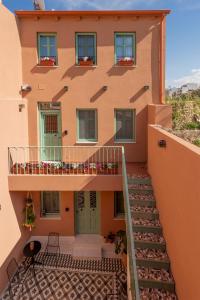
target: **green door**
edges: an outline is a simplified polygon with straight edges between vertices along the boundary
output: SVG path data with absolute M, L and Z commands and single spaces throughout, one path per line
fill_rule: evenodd
M 100 230 L 100 221 L 99 223 L 100 217 L 99 197 L 99 193 L 95 192 L 96 191 L 92 191 L 90 192 L 76 192 L 75 195 L 75 217 L 76 233 L 79 234 L 99 234 Z
M 50 161 L 60 161 L 61 159 L 61 148 L 59 147 L 54 147 L 57 146 L 61 146 L 62 141 L 61 138 L 62 134 L 61 129 L 61 112 L 59 111 L 46 111 L 44 112 L 40 112 L 40 132 L 41 154 L 41 160 Z M 55 146 L 52 148 L 48 146 L 50 146 Z

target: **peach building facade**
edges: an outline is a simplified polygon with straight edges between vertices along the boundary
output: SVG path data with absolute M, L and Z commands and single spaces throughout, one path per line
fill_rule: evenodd
M 3 167 L 1 171 L 2 195 L 3 200 L 0 212 L 2 216 L 0 220 L 4 247 L 1 251 L 0 260 L 1 274 L 5 272 L 8 260 L 12 256 L 20 257 L 20 250 L 30 234 L 23 226 L 23 209 L 27 192 L 31 193 L 36 215 L 35 227 L 31 234 L 37 236 L 47 236 L 50 231 L 55 230 L 62 236 L 74 236 L 79 233 L 89 234 L 94 233 L 104 236 L 125 228 L 124 212 L 122 205 L 122 193 L 121 146 L 124 146 L 127 163 L 147 163 L 147 131 L 149 123 L 171 127 L 171 108 L 163 105 L 164 100 L 165 60 L 165 17 L 170 11 L 91 12 L 17 11 L 15 17 L 0 3 L 0 28 L 6 28 L 6 31 L 0 29 L 3 41 L 1 51 L 0 62 L 3 72 L 0 72 L 0 98 L 3 111 L 9 112 L 0 119 L 1 130 L 4 134 L 1 140 L 1 159 Z M 81 229 L 89 216 L 93 225 L 86 224 L 83 230 Z M 5 285 L 5 280 L 0 279 L 0 291 Z M 90 204 L 90 209 L 84 212 L 84 207 Z M 8 160 L 7 147 L 11 147 Z M 5 123 L 8 125 L 5 132 Z

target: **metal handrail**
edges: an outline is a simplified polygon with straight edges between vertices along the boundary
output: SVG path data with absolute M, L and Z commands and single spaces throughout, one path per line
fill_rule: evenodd
M 133 231 L 132 224 L 131 212 L 130 207 L 129 195 L 127 177 L 126 164 L 124 147 L 122 147 L 122 164 L 123 192 L 124 196 L 126 225 L 127 243 L 127 248 L 129 256 L 129 260 L 130 280 L 130 286 L 133 299 L 134 300 L 140 300 L 139 288 L 138 281 L 137 269 L 136 260 Z

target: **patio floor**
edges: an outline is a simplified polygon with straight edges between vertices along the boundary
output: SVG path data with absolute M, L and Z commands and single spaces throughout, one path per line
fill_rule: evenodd
M 102 258 L 101 260 L 93 259 L 86 259 L 82 260 L 78 259 L 73 259 L 72 255 L 61 254 L 58 259 L 53 255 L 46 256 L 41 252 L 36 256 L 36 260 L 40 262 L 44 262 L 44 265 L 35 265 L 35 277 L 30 268 L 24 281 L 23 289 L 14 289 L 16 297 L 12 300 L 20 299 L 19 300 L 65 300 L 85 299 L 89 300 L 120 299 L 127 299 L 126 290 L 126 281 L 127 279 L 125 270 L 120 259 L 112 258 Z M 7 289 L 0 299 L 5 300 L 11 300 Z M 21 268 L 21 279 L 24 275 L 23 268 Z M 113 296 L 108 294 L 120 294 L 117 296 Z

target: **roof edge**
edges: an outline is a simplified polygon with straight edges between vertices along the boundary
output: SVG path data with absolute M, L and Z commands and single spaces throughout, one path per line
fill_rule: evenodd
M 71 16 L 84 15 L 92 15 L 90 16 L 97 15 L 102 15 L 117 16 L 121 15 L 128 16 L 134 16 L 132 15 L 139 16 L 148 16 L 152 15 L 159 16 L 165 16 L 171 13 L 171 10 L 108 10 L 84 11 L 80 11 L 76 10 L 76 11 L 47 10 L 41 10 L 37 11 L 33 10 L 18 10 L 16 11 L 15 12 L 16 16 L 22 17 L 31 16 L 58 16 L 68 16 L 73 15 Z

